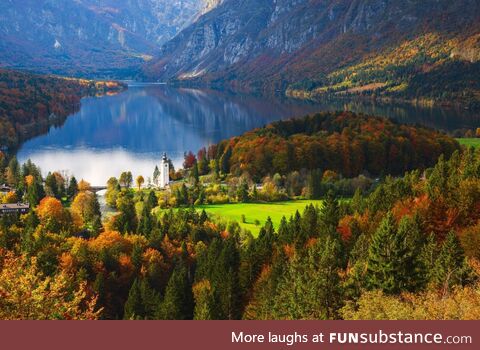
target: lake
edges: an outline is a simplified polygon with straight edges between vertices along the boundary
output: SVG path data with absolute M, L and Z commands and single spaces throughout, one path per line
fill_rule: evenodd
M 177 167 L 182 165 L 184 152 L 189 151 L 197 152 L 200 148 L 277 120 L 300 116 L 320 111 L 347 110 L 390 117 L 404 123 L 418 123 L 444 130 L 477 127 L 480 123 L 480 117 L 464 110 L 432 108 L 418 108 L 411 105 L 390 104 L 386 105 L 370 102 L 331 101 L 320 103 L 314 103 L 289 99 L 268 98 L 209 90 L 177 88 L 155 84 L 130 84 L 128 91 L 112 96 L 83 98 L 79 112 L 69 117 L 61 127 L 52 127 L 48 133 L 28 141 L 19 149 L 17 156 L 21 163 L 29 159 L 40 166 L 45 175 L 50 171 L 62 171 L 88 181 L 94 185 L 104 185 L 110 176 L 119 176 L 122 171 L 130 170 L 135 177 L 140 174 L 147 178 L 152 176 L 155 165 L 159 163 L 162 155 L 165 151 Z

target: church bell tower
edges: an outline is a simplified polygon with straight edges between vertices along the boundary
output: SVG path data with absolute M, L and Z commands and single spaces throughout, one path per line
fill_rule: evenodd
M 160 186 L 161 188 L 165 188 L 169 185 L 170 181 L 169 172 L 169 162 L 166 153 L 164 153 L 162 158 L 160 170 Z

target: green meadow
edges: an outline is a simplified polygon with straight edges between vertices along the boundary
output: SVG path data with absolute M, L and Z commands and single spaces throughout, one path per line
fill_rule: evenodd
M 227 221 L 235 221 L 239 223 L 241 227 L 251 231 L 252 235 L 258 235 L 260 228 L 270 216 L 275 227 L 278 228 L 282 218 L 284 215 L 287 219 L 294 214 L 297 210 L 302 214 L 306 206 L 310 204 L 321 206 L 322 200 L 297 200 L 291 201 L 271 203 L 244 203 L 234 204 L 212 205 L 206 205 L 197 207 L 199 210 L 204 209 L 208 214 L 222 218 Z M 245 222 L 242 222 L 242 215 L 245 215 Z
M 480 148 L 480 138 L 457 138 L 456 140 L 462 145 L 469 147 L 471 147 Z

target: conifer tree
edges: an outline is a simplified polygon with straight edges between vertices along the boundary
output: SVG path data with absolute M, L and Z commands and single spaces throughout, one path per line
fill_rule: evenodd
M 193 166 L 192 172 L 192 176 L 194 183 L 194 184 L 198 184 L 200 180 L 199 173 L 198 162 L 195 162 Z
M 158 206 L 158 199 L 154 191 L 150 191 L 146 200 L 146 205 L 151 209 L 152 209 Z
M 341 306 L 342 290 L 339 277 L 341 258 L 341 251 L 338 240 L 330 237 L 319 239 L 316 244 L 308 248 L 305 255 L 298 253 L 288 265 L 284 275 L 279 284 L 273 308 L 273 319 L 334 319 L 338 317 L 337 313 Z
M 158 186 L 159 185 L 159 181 L 160 173 L 158 166 L 155 166 L 155 167 L 153 175 L 153 180 L 154 184 Z
M 320 209 L 318 218 L 320 230 L 320 235 L 324 235 L 337 236 L 337 230 L 340 218 L 340 214 L 339 203 L 335 195 L 332 191 L 329 191 Z
M 300 246 L 306 243 L 309 238 L 314 237 L 318 237 L 319 233 L 318 217 L 318 213 L 315 207 L 310 203 L 305 209 L 300 221 L 300 231 L 296 238 L 296 242 L 297 246 Z
M 239 256 L 235 237 L 229 237 L 224 243 L 213 273 L 212 279 L 215 292 L 215 297 L 219 304 L 220 319 L 236 319 L 240 318 L 240 288 L 238 272 L 239 270 Z
M 135 279 L 130 289 L 128 297 L 124 307 L 124 319 L 129 320 L 142 319 L 145 313 L 145 309 L 144 308 L 141 293 L 139 279 Z
M 193 298 L 191 286 L 188 280 L 187 271 L 186 267 L 182 263 L 178 263 L 170 278 L 166 288 L 164 298 L 157 312 L 157 318 L 163 320 L 185 320 L 193 318 Z
M 131 260 L 136 273 L 139 273 L 141 269 L 142 265 L 143 254 L 143 250 L 139 244 L 134 244 L 132 251 L 132 256 Z
M 106 306 L 108 299 L 107 301 L 106 284 L 105 277 L 103 273 L 104 272 L 99 272 L 96 276 L 93 286 L 93 290 L 94 290 L 97 296 L 97 305 L 103 307 L 104 309 L 102 314 L 105 314 L 107 305 Z
M 249 202 L 249 189 L 248 184 L 246 181 L 242 181 L 242 182 L 239 187 L 237 194 L 238 200 L 243 203 L 245 203 Z
M 73 198 L 77 195 L 78 191 L 78 183 L 75 177 L 72 177 L 69 182 L 69 185 L 67 189 L 67 194 L 69 198 Z
M 285 244 L 289 244 L 293 243 L 293 236 L 292 231 L 289 226 L 288 222 L 285 216 L 283 216 L 278 229 L 278 238 L 281 243 Z
M 204 224 L 208 219 L 208 216 L 205 210 L 203 208 L 199 219 L 200 220 L 199 222 L 200 224 Z
M 215 319 L 216 312 L 215 311 L 215 305 L 214 294 L 210 282 L 207 280 L 203 280 L 193 286 L 193 290 L 195 302 L 194 313 L 194 320 L 211 320 Z
M 256 184 L 254 184 L 252 191 L 252 195 L 251 197 L 254 202 L 258 201 L 258 192 Z
M 439 250 L 438 244 L 437 244 L 435 235 L 433 233 L 428 236 L 419 256 L 421 263 L 425 270 L 425 276 L 424 276 L 426 284 L 433 283 L 434 279 L 435 268 L 436 260 L 438 256 Z
M 413 218 L 405 217 L 399 222 L 398 233 L 399 238 L 405 237 L 406 253 L 405 251 L 404 261 L 406 265 L 406 282 L 405 289 L 413 292 L 423 287 L 427 282 L 425 277 L 426 272 L 421 255 L 426 243 L 426 239 L 421 230 L 418 216 L 414 216 Z
M 152 214 L 151 213 L 151 209 L 150 205 L 148 201 L 145 201 L 144 204 L 141 215 L 140 219 L 138 222 L 137 229 L 137 233 L 146 237 L 149 237 L 154 225 L 153 220 Z
M 436 285 L 447 291 L 454 285 L 463 285 L 469 277 L 469 268 L 465 261 L 464 252 L 460 244 L 460 242 L 455 232 L 451 231 L 447 236 L 443 243 L 435 263 L 433 275 L 433 280 Z
M 411 258 L 406 245 L 404 231 L 398 232 L 393 214 L 389 212 L 382 221 L 372 239 L 367 262 L 366 284 L 369 289 L 379 289 L 389 294 L 395 294 L 408 289 L 408 281 L 409 269 Z
M 322 179 L 323 175 L 321 171 L 322 170 L 316 169 L 318 170 L 312 170 L 308 180 L 308 195 L 310 199 L 317 199 L 321 198 L 322 192 Z

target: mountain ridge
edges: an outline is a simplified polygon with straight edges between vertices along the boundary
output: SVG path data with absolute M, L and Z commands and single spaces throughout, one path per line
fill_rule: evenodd
M 173 1 L 155 0 L 116 1 L 112 0 L 78 0 L 72 1 L 50 0 L 25 0 L 21 2 L 10 0 L 5 0 L 0 5 L 0 64 L 6 68 L 31 70 L 41 73 L 52 73 L 64 75 L 97 76 L 118 76 L 127 75 L 152 56 L 158 47 L 176 35 L 179 31 L 192 22 L 202 13 L 214 7 L 212 0 L 199 1 L 193 0 L 177 0 Z
M 298 90 L 293 84 L 303 83 L 327 89 L 340 82 L 330 81 L 329 75 L 346 68 L 364 63 L 373 57 L 385 55 L 390 51 L 423 37 L 437 36 L 436 47 L 455 42 L 442 57 L 428 51 L 433 47 L 427 46 L 419 48 L 417 57 L 407 69 L 413 72 L 408 78 L 370 79 L 360 82 L 345 81 L 346 88 L 342 93 L 351 88 L 360 88 L 366 85 L 384 83 L 383 92 L 388 95 L 385 89 L 397 88 L 422 72 L 424 63 L 438 67 L 455 62 L 477 63 L 480 50 L 479 36 L 480 3 L 470 0 L 462 0 L 452 3 L 446 0 L 408 1 L 399 2 L 388 0 L 246 0 L 241 3 L 237 0 L 226 0 L 212 11 L 201 17 L 162 47 L 158 55 L 143 67 L 143 77 L 148 80 L 166 81 L 184 84 L 206 84 L 272 92 Z M 478 86 L 473 83 L 464 88 L 470 90 L 474 100 Z M 479 72 L 476 66 L 467 68 L 474 73 Z M 465 60 L 465 51 L 472 60 Z M 300 90 L 311 93 L 303 86 Z M 465 42 L 470 44 L 462 48 Z

